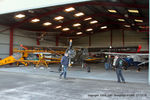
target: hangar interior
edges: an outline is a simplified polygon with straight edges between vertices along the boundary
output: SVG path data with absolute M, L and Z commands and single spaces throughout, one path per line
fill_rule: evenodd
M 37 45 L 44 46 L 68 46 L 69 39 L 73 39 L 73 46 L 86 46 L 111 47 L 109 46 L 116 47 L 125 47 L 136 46 L 141 45 L 142 47 L 141 51 L 148 51 L 149 46 L 148 19 L 148 4 L 147 6 L 148 1 L 146 0 L 140 1 L 142 0 L 135 0 L 128 1 L 124 0 L 120 0 L 117 2 L 112 2 L 108 0 L 103 0 L 101 1 L 94 1 L 82 2 L 70 4 L 34 9 L 10 13 L 2 14 L 0 16 L 0 25 L 1 23 L 0 30 L 0 58 L 2 59 L 7 57 L 13 53 L 13 48 L 19 48 L 21 44 L 29 46 L 33 46 Z M 26 15 L 23 17 L 15 17 L 20 14 L 21 15 Z M 31 22 L 37 19 L 37 22 Z M 49 23 L 45 26 L 44 23 Z
M 108 48 L 113 47 L 130 47 L 141 46 L 141 52 L 149 53 L 149 9 L 148 0 L 88 0 L 83 2 L 79 2 L 60 5 L 43 7 L 42 8 L 30 9 L 14 12 L 5 13 L 0 15 L 0 59 L 3 59 L 9 56 L 13 55 L 13 49 L 20 48 L 20 44 L 23 44 L 25 46 L 31 46 L 50 47 L 55 46 L 60 47 L 65 46 L 69 46 L 69 41 L 71 38 L 73 42 L 72 46 L 89 47 L 104 47 Z M 67 75 L 72 82 L 72 78 L 79 79 L 92 79 L 93 81 L 98 80 L 103 80 L 116 81 L 115 71 L 111 70 L 105 71 L 104 63 L 100 63 L 96 64 L 92 63 L 88 65 L 91 69 L 91 72 L 87 72 L 86 69 L 82 69 L 80 65 L 76 65 L 69 69 Z M 15 77 L 14 73 L 24 73 L 28 75 L 39 75 L 40 77 L 49 76 L 56 79 L 59 75 L 58 70 L 58 64 L 51 64 L 48 68 L 42 67 L 36 68 L 32 65 L 26 67 L 22 66 L 16 67 L 16 64 L 9 65 L 2 65 L 0 69 L 1 73 L 5 72 L 13 74 Z M 148 65 L 144 65 L 140 72 L 136 72 L 136 69 L 132 66 L 129 70 L 123 71 L 127 82 L 131 83 L 144 84 L 148 84 L 149 80 L 148 79 Z M 9 97 L 4 97 L 8 100 Z

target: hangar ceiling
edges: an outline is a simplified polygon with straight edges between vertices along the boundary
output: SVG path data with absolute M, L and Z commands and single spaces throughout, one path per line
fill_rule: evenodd
M 24 11 L 6 14 L 0 15 L 0 24 L 2 25 L 9 26 L 15 28 L 19 28 L 32 31 L 41 32 L 47 32 L 46 36 L 47 35 L 51 35 L 67 37 L 78 37 L 96 33 L 98 32 L 105 31 L 112 29 L 123 29 L 139 31 L 148 31 L 149 29 L 149 11 L 148 0 L 92 0 L 94 1 L 83 2 L 64 5 L 48 7 L 44 8 L 28 10 Z M 14 17 L 18 14 L 22 14 L 25 15 L 24 17 L 19 19 Z M 35 23 L 31 22 L 31 21 L 35 20 L 38 19 L 39 21 Z M 43 25 L 45 22 L 46 26 Z

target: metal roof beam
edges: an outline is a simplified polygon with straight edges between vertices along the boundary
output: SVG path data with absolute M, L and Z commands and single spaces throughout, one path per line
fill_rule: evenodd
M 88 27 L 82 28 L 82 29 L 74 29 L 74 30 L 71 30 L 66 32 L 63 32 L 63 33 L 59 34 L 59 36 L 65 35 L 65 34 L 74 33 L 74 32 L 79 32 L 79 31 L 82 31 L 83 33 L 90 33 L 90 32 L 86 32 L 85 30 L 86 30 L 87 28 L 95 28 L 95 27 L 99 27 L 100 28 L 100 26 L 105 26 L 106 25 L 106 26 L 110 24 L 112 25 L 112 24 L 123 24 L 123 25 L 126 24 L 126 23 L 123 22 L 105 22 L 100 24 L 94 24 L 95 25 L 87 26 Z M 99 29 L 100 30 L 100 29 Z M 84 31 L 84 32 L 83 32 Z
M 97 14 L 94 14 L 86 16 L 80 17 L 81 18 L 71 20 L 60 24 L 50 26 L 46 27 L 46 29 L 55 28 L 55 27 L 60 25 L 63 26 L 71 24 L 76 22 L 80 22 L 86 18 L 89 17 L 100 17 L 101 16 L 108 17 L 113 18 L 111 17 L 118 18 L 126 18 L 124 16 L 117 14 L 101 13 Z M 145 20 L 143 17 L 130 17 L 130 16 L 127 18 L 132 19 L 140 19 Z M 145 19 L 147 20 L 149 19 Z
M 148 9 L 149 7 L 147 3 L 147 5 L 135 4 L 122 3 L 118 3 L 114 2 L 116 3 L 110 2 L 99 2 L 91 1 L 89 2 L 83 2 L 74 4 L 70 4 L 62 7 L 60 7 L 56 9 L 43 14 L 41 14 L 37 16 L 30 18 L 24 20 L 20 22 L 13 25 L 11 26 L 14 27 L 18 27 L 22 24 L 31 20 L 35 18 L 40 18 L 56 13 L 62 11 L 66 8 L 72 6 L 73 7 L 77 7 L 87 5 L 91 5 L 106 6 L 113 6 L 126 7 L 135 8 L 139 8 Z

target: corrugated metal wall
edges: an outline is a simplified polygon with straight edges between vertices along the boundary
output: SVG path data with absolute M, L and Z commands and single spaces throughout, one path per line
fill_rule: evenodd
M 33 46 L 36 45 L 36 34 L 33 32 L 28 31 L 24 30 L 16 29 L 14 31 L 14 41 L 13 42 L 14 48 L 18 48 L 20 45 L 21 44 L 29 46 Z
M 0 58 L 4 58 L 8 56 L 9 54 L 9 30 L 1 32 L 0 33 Z M 5 29 L 8 27 L 0 26 L 0 31 Z
M 61 46 L 65 46 L 68 45 L 69 41 L 68 43 L 66 38 L 59 38 L 59 44 L 57 45 Z
M 17 48 L 21 45 L 19 44 L 27 45 L 31 46 L 36 45 L 36 37 L 35 33 L 28 31 L 17 29 L 15 29 L 14 32 L 14 38 L 13 36 L 14 40 L 13 42 L 14 48 Z M 8 31 L 0 32 L 0 58 L 5 58 L 5 57 L 9 56 L 9 42 L 10 34 L 10 30 L 6 30 Z M 0 30 L 4 30 L 5 29 L 9 27 L 1 26 L 0 25 Z
M 148 39 L 148 34 L 143 32 L 139 32 L 128 30 L 124 30 L 124 46 L 135 46 L 142 45 L 142 50 L 147 51 L 148 49 L 148 42 L 147 37 Z M 111 44 L 111 31 L 109 31 L 105 32 L 97 33 L 91 36 L 91 46 L 109 47 Z M 122 30 L 112 30 L 112 46 L 115 47 L 122 47 L 123 45 L 123 34 Z M 89 44 L 89 36 L 85 36 L 87 37 L 83 37 L 74 41 L 73 40 L 73 45 L 78 46 L 88 46 Z
M 148 51 L 148 42 L 147 37 L 148 39 L 148 34 L 144 33 L 142 33 L 134 31 L 129 31 L 125 30 L 124 33 L 124 46 L 133 46 L 142 45 L 142 50 Z M 21 44 L 31 46 L 37 45 L 36 36 L 35 32 L 25 31 L 26 30 L 15 29 L 14 32 L 14 38 L 13 45 L 14 43 L 14 48 L 18 48 L 20 45 Z M 95 34 L 91 36 L 91 46 L 95 46 L 108 47 L 111 45 L 111 31 L 106 31 L 108 32 L 103 32 Z M 0 32 L 0 58 L 4 58 L 8 56 L 9 56 L 9 43 L 10 31 L 8 30 L 6 31 Z M 122 30 L 113 30 L 112 33 L 112 46 L 114 47 L 119 46 L 119 47 L 123 46 L 122 35 Z M 85 36 L 87 37 L 82 37 L 78 39 L 73 41 L 73 45 L 76 46 L 88 46 L 89 44 L 89 36 Z M 48 41 L 44 40 L 45 41 L 40 41 L 40 45 L 45 46 L 56 46 L 56 37 L 52 36 L 54 37 L 45 37 L 48 38 Z M 67 39 L 63 38 L 59 38 L 59 46 L 62 46 L 67 45 Z M 0 26 L 0 30 L 3 30 L 7 28 L 8 27 Z
M 56 46 L 56 37 L 54 36 L 46 36 L 45 35 L 44 40 L 40 41 L 40 45 L 45 46 Z M 59 38 L 58 41 L 58 46 L 65 46 L 66 42 L 65 40 L 67 40 L 63 38 Z
M 18 48 L 20 47 L 20 43 L 21 44 L 29 46 L 33 46 L 37 45 L 36 36 L 36 32 L 33 32 L 19 29 L 15 29 L 14 31 L 13 44 L 13 48 Z M 4 58 L 8 56 L 9 56 L 9 42 L 10 34 L 10 30 L 8 30 L 6 31 L 0 32 L 0 58 Z M 40 45 L 45 46 L 56 46 L 56 37 L 52 36 L 54 37 L 45 37 L 49 39 L 47 40 L 40 41 Z M 59 41 L 59 46 L 64 46 L 66 44 L 66 40 L 62 38 L 60 38 Z M 1 26 L 0 27 L 0 31 L 5 29 L 9 27 Z
M 110 32 L 103 32 L 101 33 L 92 35 L 91 38 L 91 46 L 96 46 L 109 47 L 110 45 Z
M 73 46 L 88 46 L 89 44 L 88 40 L 89 42 L 89 37 L 82 37 L 76 40 L 73 40 Z M 69 42 L 69 41 L 68 40 L 68 42 Z
M 50 41 L 42 40 L 44 41 L 40 41 L 40 45 L 43 46 L 56 46 L 56 41 Z M 65 43 L 61 43 L 60 40 L 58 44 L 60 44 L 57 46 L 65 46 Z
M 123 46 L 123 43 L 122 38 L 123 40 L 122 35 L 122 30 L 112 30 L 112 46 L 115 47 L 119 47 Z
M 148 33 L 142 33 L 134 31 L 125 31 L 125 46 L 131 46 L 138 45 L 142 45 L 142 50 L 143 50 L 147 51 L 149 46 L 148 45 Z
M 55 41 L 48 41 L 42 40 L 44 41 L 40 41 L 40 45 L 45 46 L 55 46 L 56 45 Z

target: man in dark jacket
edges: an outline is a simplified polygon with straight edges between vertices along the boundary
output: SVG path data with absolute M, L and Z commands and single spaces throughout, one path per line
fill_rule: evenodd
M 115 59 L 117 59 L 115 63 L 116 71 L 117 77 L 119 84 L 121 82 L 120 79 L 121 77 L 122 82 L 125 83 L 125 80 L 122 74 L 123 64 L 123 60 L 117 56 L 115 56 Z
M 111 55 L 109 55 L 107 56 L 106 54 L 105 59 L 105 68 L 106 70 L 111 69 L 112 69 L 112 60 Z
M 62 57 L 61 61 L 62 69 L 63 69 L 60 75 L 60 79 L 62 76 L 63 75 L 64 75 L 64 79 L 66 79 L 67 70 L 69 62 L 68 53 L 64 53 L 66 54 Z

